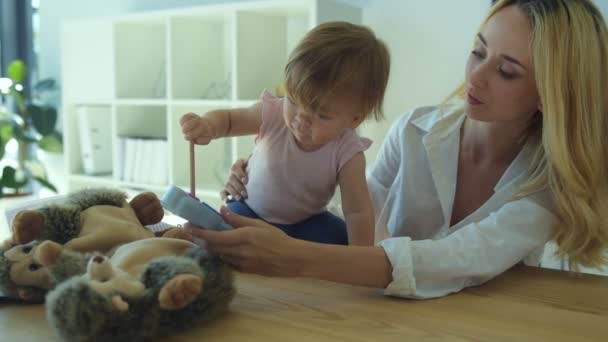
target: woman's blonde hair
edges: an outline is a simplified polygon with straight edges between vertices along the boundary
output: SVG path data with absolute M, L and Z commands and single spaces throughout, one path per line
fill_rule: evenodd
M 561 221 L 553 236 L 558 246 L 558 256 L 567 257 L 571 269 L 578 270 L 581 266 L 600 267 L 608 262 L 606 251 L 608 247 L 608 143 L 604 142 L 608 135 L 608 31 L 602 15 L 590 0 L 499 0 L 492 8 L 483 24 L 504 7 L 515 5 L 529 17 L 532 26 L 531 45 L 536 83 L 542 106 L 542 114 L 536 116 L 524 138 L 540 140 L 530 168 L 531 174 L 529 179 L 520 189 L 519 197 L 550 188 Z M 462 84 L 447 98 L 464 97 L 466 85 Z
M 288 62 L 285 68 L 285 86 L 287 94 L 299 105 L 310 111 L 317 111 L 323 100 L 336 92 L 347 91 L 361 100 L 364 117 L 373 116 L 377 121 L 383 118 L 382 106 L 384 95 L 388 80 L 390 67 L 390 57 L 388 49 L 384 43 L 367 27 L 346 22 L 328 22 L 319 25 L 307 33 L 290 55 Z

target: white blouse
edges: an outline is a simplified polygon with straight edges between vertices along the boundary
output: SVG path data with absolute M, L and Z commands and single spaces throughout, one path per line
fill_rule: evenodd
M 376 212 L 376 238 L 391 262 L 393 280 L 385 290 L 386 295 L 416 298 L 433 298 L 456 292 L 466 287 L 482 284 L 524 259 L 527 264 L 537 264 L 559 218 L 554 213 L 550 193 L 546 191 L 515 200 L 513 196 L 527 176 L 527 168 L 531 160 L 533 146 L 526 144 L 495 186 L 494 193 L 487 202 L 456 225 L 449 226 L 456 187 L 460 131 L 465 116 L 461 108 L 442 114 L 437 107 L 422 107 L 405 114 L 392 126 L 368 177 L 368 184 Z

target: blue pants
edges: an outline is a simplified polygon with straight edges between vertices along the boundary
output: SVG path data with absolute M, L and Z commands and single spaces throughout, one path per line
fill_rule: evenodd
M 322 213 L 311 217 L 299 223 L 289 225 L 281 224 L 269 223 L 281 229 L 288 235 L 295 238 L 309 241 L 332 244 L 348 245 L 348 239 L 345 221 L 327 211 Z M 238 201 L 231 201 L 226 204 L 229 210 L 237 214 L 251 218 L 264 220 L 255 213 L 246 203 Z

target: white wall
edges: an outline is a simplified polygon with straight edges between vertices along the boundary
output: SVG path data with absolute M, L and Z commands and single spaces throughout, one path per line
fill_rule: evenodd
M 436 0 L 414 1 L 392 0 L 370 1 L 364 12 L 364 23 L 374 29 L 377 35 L 388 44 L 391 54 L 391 72 L 384 107 L 387 120 L 380 123 L 370 122 L 362 129 L 362 133 L 376 140 L 368 152 L 368 160 L 373 160 L 383 137 L 391 122 L 402 113 L 416 106 L 437 104 L 455 88 L 464 77 L 465 64 L 476 31 L 484 15 L 489 8 L 490 0 L 462 0 L 454 1 Z
M 606 21 L 607 19 L 608 21 L 608 0 L 594 0 L 595 4 L 598 6 L 602 13 Z

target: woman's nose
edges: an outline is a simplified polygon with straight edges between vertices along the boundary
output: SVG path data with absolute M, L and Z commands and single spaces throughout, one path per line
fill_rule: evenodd
M 486 88 L 488 84 L 489 73 L 491 70 L 491 66 L 487 63 L 480 63 L 474 67 L 471 71 L 470 80 L 471 84 L 476 88 Z

